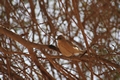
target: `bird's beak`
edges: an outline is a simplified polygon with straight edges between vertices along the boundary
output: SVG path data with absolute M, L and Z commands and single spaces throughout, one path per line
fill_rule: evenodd
M 54 39 L 58 40 L 58 36 L 57 38 Z
M 58 40 L 58 36 L 57 38 L 54 39 Z

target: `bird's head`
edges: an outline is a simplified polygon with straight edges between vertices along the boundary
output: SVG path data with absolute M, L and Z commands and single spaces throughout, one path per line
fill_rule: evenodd
M 60 34 L 57 38 L 57 40 L 64 40 L 65 38 L 61 35 Z

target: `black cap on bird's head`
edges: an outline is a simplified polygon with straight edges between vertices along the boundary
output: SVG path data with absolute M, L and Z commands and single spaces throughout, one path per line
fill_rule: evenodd
M 61 35 L 60 34 L 57 38 L 57 40 L 61 40 L 65 38 Z

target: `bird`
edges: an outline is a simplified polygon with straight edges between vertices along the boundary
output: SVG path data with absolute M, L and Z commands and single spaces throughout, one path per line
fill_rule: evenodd
M 62 54 L 63 55 L 67 57 L 71 57 L 70 56 L 82 54 L 84 51 L 79 49 L 77 46 L 73 45 L 70 41 L 65 39 L 63 36 L 64 35 L 59 35 L 57 38 L 57 45 L 59 49 Z

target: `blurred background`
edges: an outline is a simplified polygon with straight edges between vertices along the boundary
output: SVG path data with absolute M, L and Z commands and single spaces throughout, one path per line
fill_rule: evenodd
M 120 0 L 0 0 L 0 66 L 0 79 L 3 80 L 61 80 L 120 80 Z M 67 39 L 74 43 L 78 47 L 83 50 L 87 50 L 87 53 L 81 58 L 77 56 L 71 57 L 71 58 L 63 56 L 60 52 L 56 51 L 53 49 L 49 49 L 48 45 L 54 45 L 57 49 L 57 43 L 56 39 L 58 35 L 63 35 Z M 38 44 L 41 48 L 36 48 L 33 44 Z

